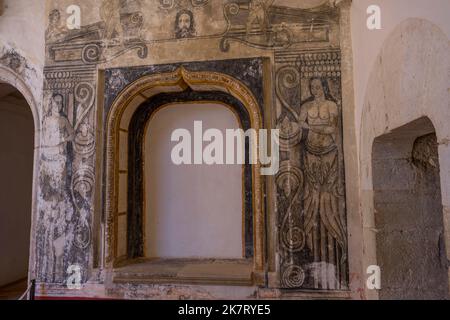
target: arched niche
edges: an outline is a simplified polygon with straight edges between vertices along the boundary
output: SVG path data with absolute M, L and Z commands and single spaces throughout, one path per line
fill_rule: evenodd
M 138 198 L 141 193 L 128 190 L 129 186 L 133 187 L 133 183 L 129 184 L 129 157 L 132 156 L 127 146 L 132 140 L 130 128 L 133 123 L 133 119 L 140 119 L 136 115 L 143 105 L 151 106 L 147 110 L 156 110 L 159 106 L 172 102 L 186 102 L 207 101 L 227 104 L 242 114 L 242 119 L 248 123 L 247 127 L 257 131 L 263 128 L 262 117 L 257 100 L 249 89 L 239 81 L 230 76 L 217 72 L 189 71 L 181 67 L 173 72 L 161 73 L 144 76 L 130 84 L 121 92 L 113 102 L 105 120 L 105 133 L 104 202 L 105 221 L 104 244 L 104 263 L 107 268 L 111 268 L 123 262 L 124 258 L 129 261 L 141 257 L 143 252 L 141 245 L 143 245 L 142 235 L 127 234 L 127 246 L 125 255 L 119 253 L 119 227 L 118 222 L 119 216 L 130 211 L 137 212 L 136 208 L 132 208 L 134 204 L 142 207 L 142 201 Z M 249 257 L 252 261 L 252 272 L 262 274 L 264 269 L 264 223 L 262 182 L 259 163 L 248 167 L 250 180 L 251 198 L 248 202 L 251 206 L 251 236 L 246 243 Z M 133 223 L 135 227 L 127 226 L 127 230 L 142 226 L 142 215 L 133 214 L 132 218 L 127 218 L 128 224 Z M 137 196 L 132 202 L 129 198 L 129 194 Z M 152 115 L 149 111 L 147 116 Z

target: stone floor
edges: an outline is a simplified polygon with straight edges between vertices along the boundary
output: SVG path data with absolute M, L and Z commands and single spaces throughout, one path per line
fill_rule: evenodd
M 20 298 L 26 290 L 27 288 L 27 278 L 20 280 L 11 284 L 1 287 L 0 288 L 0 300 L 16 300 Z

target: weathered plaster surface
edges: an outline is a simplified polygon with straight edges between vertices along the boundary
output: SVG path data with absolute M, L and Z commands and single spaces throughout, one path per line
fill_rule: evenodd
M 265 120 L 270 126 L 298 131 L 297 119 L 310 124 L 315 120 L 299 112 L 303 108 L 313 108 L 314 102 L 309 89 L 309 79 L 318 75 L 327 81 L 320 84 L 327 100 L 323 107 L 336 109 L 336 121 L 334 145 L 328 145 L 329 153 L 323 157 L 318 150 L 308 152 L 309 163 L 326 160 L 335 167 L 336 183 L 332 192 L 314 195 L 313 188 L 308 189 L 310 199 L 324 197 L 334 203 L 336 212 L 328 212 L 337 219 L 325 221 L 321 231 L 324 236 L 331 224 L 337 232 L 328 234 L 328 246 L 337 248 L 324 258 L 327 245 L 318 241 L 311 231 L 320 232 L 311 220 L 305 234 L 299 233 L 301 220 L 297 220 L 290 211 L 302 205 L 301 192 L 303 180 L 314 186 L 310 176 L 303 176 L 301 171 L 308 169 L 302 164 L 304 144 L 300 144 L 301 135 L 289 136 L 283 134 L 284 144 L 282 170 L 271 188 L 273 193 L 269 194 L 269 220 L 279 224 L 280 229 L 270 228 L 280 235 L 281 243 L 272 243 L 267 262 L 271 267 L 271 285 L 276 287 L 339 290 L 346 289 L 348 284 L 348 263 L 344 187 L 344 156 L 342 152 L 342 122 L 350 122 L 340 116 L 342 108 L 350 116 L 351 104 L 348 77 L 350 68 L 349 57 L 340 55 L 340 44 L 348 48 L 350 39 L 342 40 L 339 29 L 339 6 L 346 1 L 278 1 L 262 8 L 242 0 L 239 8 L 233 1 L 222 2 L 218 0 L 166 2 L 156 1 L 152 8 L 142 1 L 128 0 L 125 6 L 114 0 L 81 2 L 82 30 L 67 30 L 63 23 L 67 17 L 65 9 L 73 0 L 47 1 L 46 57 L 42 140 L 43 152 L 40 160 L 39 197 L 36 275 L 41 283 L 64 285 L 68 265 L 77 264 L 82 267 L 82 282 L 107 281 L 97 267 L 102 265 L 102 214 L 94 209 L 94 203 L 100 203 L 101 195 L 95 193 L 101 162 L 97 159 L 102 142 L 94 137 L 103 129 L 96 124 L 98 105 L 101 101 L 96 101 L 96 90 L 103 87 L 98 81 L 98 70 L 119 67 L 126 71 L 112 75 L 116 92 L 130 82 L 129 75 L 140 76 L 127 67 L 173 63 L 172 69 L 187 61 L 220 60 L 253 57 L 269 57 L 273 71 L 272 87 L 264 88 L 252 82 L 251 72 L 262 72 L 258 69 L 247 68 L 244 75 L 237 69 L 235 77 L 251 88 L 262 107 L 264 95 L 276 97 L 272 105 L 269 100 L 265 103 L 271 117 Z M 346 104 L 342 106 L 341 61 L 345 62 L 345 94 Z M 196 62 L 200 68 L 207 69 L 215 62 Z M 284 187 L 287 177 L 295 186 L 289 191 Z M 341 23 L 348 23 L 348 1 L 346 15 L 342 14 Z M 182 29 L 182 18 L 191 22 L 186 29 Z M 307 246 L 311 254 L 298 253 Z M 316 220 L 315 210 L 307 213 Z M 296 237 L 287 239 L 293 230 Z M 150 67 L 141 76 L 151 71 L 155 67 Z M 59 134 L 54 133 L 52 128 L 58 128 Z M 232 67 L 224 72 L 230 74 Z
M 45 58 L 45 43 L 43 42 L 45 26 L 45 7 L 38 1 L 27 1 L 3 0 L 3 13 L 0 20 L 0 65 L 5 65 L 10 67 L 27 85 L 38 105 L 31 107 L 40 110 L 40 106 L 43 80 L 42 73 Z
M 442 202 L 440 188 L 438 147 L 435 133 L 422 135 L 418 130 L 434 130 L 429 121 L 424 118 L 411 124 L 396 130 L 389 134 L 376 139 L 373 152 L 374 191 L 377 261 L 382 271 L 380 299 L 448 299 L 448 261 L 446 257 L 442 210 Z M 409 137 L 408 133 L 416 131 L 419 138 Z
M 129 0 L 122 9 L 115 0 L 79 1 L 82 14 L 82 30 L 67 30 L 64 24 L 67 6 L 75 3 L 68 0 L 47 0 L 44 7 L 37 1 L 6 0 L 0 22 L 0 79 L 18 87 L 32 108 L 36 128 L 35 183 L 40 185 L 34 190 L 36 223 L 32 244 L 30 272 L 41 281 L 41 293 L 75 295 L 73 291 L 63 291 L 68 265 L 77 263 L 83 268 L 82 281 L 98 295 L 120 295 L 131 298 L 149 297 L 209 296 L 214 290 L 210 287 L 205 292 L 184 286 L 171 291 L 168 286 L 129 286 L 130 293 L 112 284 L 107 291 L 102 283 L 110 283 L 102 268 L 102 221 L 100 194 L 94 193 L 101 174 L 97 156 L 103 146 L 96 137 L 103 129 L 97 125 L 97 109 L 104 101 L 97 101 L 97 90 L 103 90 L 100 71 L 105 69 L 168 64 L 175 66 L 192 61 L 207 68 L 205 61 L 265 57 L 269 59 L 272 70 L 270 93 L 251 83 L 249 75 L 234 75 L 248 86 L 260 90 L 256 97 L 260 102 L 269 98 L 267 126 L 295 130 L 302 102 L 310 97 L 307 80 L 315 74 L 327 78 L 330 92 L 343 116 L 338 119 L 345 129 L 338 136 L 339 145 L 340 183 L 343 188 L 343 164 L 346 164 L 345 178 L 348 243 L 348 258 L 342 267 L 349 268 L 349 286 L 353 298 L 376 297 L 375 292 L 364 289 L 365 267 L 376 262 L 371 165 L 372 142 L 376 137 L 423 116 L 429 116 L 436 130 L 441 171 L 440 175 L 446 246 L 449 257 L 450 183 L 450 137 L 446 125 L 449 114 L 448 72 L 441 71 L 448 68 L 448 24 L 442 16 L 446 10 L 421 10 L 422 3 L 382 1 L 382 8 L 397 13 L 385 15 L 384 28 L 369 45 L 360 43 L 366 37 L 365 29 L 365 1 L 359 1 L 350 6 L 350 1 L 311 0 L 305 1 L 277 0 L 266 10 L 255 11 L 253 22 L 245 0 L 239 9 L 229 1 L 156 1 L 150 9 L 143 1 Z M 345 288 L 346 284 L 322 284 L 304 278 L 308 258 L 296 252 L 299 242 L 294 239 L 283 250 L 283 225 L 286 220 L 280 218 L 287 209 L 303 204 L 288 201 L 293 191 L 283 187 L 287 175 L 294 186 L 302 180 L 303 163 L 297 163 L 305 149 L 291 146 L 299 138 L 286 139 L 283 168 L 287 173 L 268 181 L 268 220 L 273 225 L 267 260 L 269 266 L 268 287 Z M 190 10 L 195 23 L 185 30 L 180 30 L 177 15 L 184 9 Z M 240 296 L 260 296 L 283 297 L 279 291 L 261 290 L 256 294 L 248 288 L 240 291 Z M 423 20 L 407 20 L 394 30 L 399 21 L 414 14 L 437 22 L 438 28 Z M 259 23 L 256 17 L 270 12 L 270 20 Z M 115 86 L 121 81 L 130 82 L 126 70 L 123 80 L 117 73 Z M 324 266 L 311 263 L 308 269 L 319 270 Z M 435 0 L 436 8 L 449 4 Z M 356 68 L 353 74 L 352 42 Z M 227 296 L 227 289 L 222 287 L 221 296 Z M 341 218 L 345 217 L 341 198 Z

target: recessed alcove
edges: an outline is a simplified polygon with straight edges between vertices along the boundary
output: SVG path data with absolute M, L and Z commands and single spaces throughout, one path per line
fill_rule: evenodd
M 145 243 L 145 258 L 206 258 L 239 259 L 244 258 L 243 227 L 243 165 L 209 164 L 174 164 L 171 158 L 173 149 L 179 142 L 171 142 L 171 135 L 176 130 L 183 129 L 190 133 L 191 156 L 194 156 L 194 122 L 202 122 L 203 133 L 210 129 L 218 129 L 225 138 L 226 129 L 238 129 L 240 126 L 237 118 L 229 108 L 223 105 L 211 103 L 201 104 L 191 103 L 187 104 L 174 104 L 166 106 L 157 111 L 148 123 L 144 138 L 144 157 L 145 229 L 144 233 Z M 205 147 L 209 144 L 203 143 Z
M 221 74 L 197 73 L 180 69 L 174 73 L 145 76 L 127 87 L 114 102 L 107 117 L 108 127 L 106 134 L 106 182 L 105 186 L 107 225 L 106 250 L 106 263 L 111 267 L 113 283 L 177 283 L 235 285 L 253 285 L 262 282 L 262 238 L 261 181 L 259 164 L 242 163 L 230 164 L 187 164 L 177 165 L 171 160 L 172 150 L 180 141 L 172 141 L 171 136 L 175 129 L 185 129 L 192 134 L 191 154 L 194 160 L 195 139 L 203 139 L 202 151 L 210 144 L 206 137 L 201 135 L 211 129 L 217 129 L 223 137 L 224 161 L 227 130 L 258 130 L 262 126 L 259 106 L 246 87 L 227 76 Z M 250 153 L 250 138 L 240 141 L 237 134 L 234 152 L 239 148 L 248 160 Z M 195 121 L 203 123 L 200 137 L 195 135 L 194 125 Z
M 31 223 L 34 144 L 34 130 L 33 115 L 29 104 L 20 91 L 11 85 L 0 82 L 0 195 L 0 238 L 2 244 L 7 244 L 0 247 L 0 291 L 6 286 L 13 284 L 21 290 L 25 291 L 27 284 Z

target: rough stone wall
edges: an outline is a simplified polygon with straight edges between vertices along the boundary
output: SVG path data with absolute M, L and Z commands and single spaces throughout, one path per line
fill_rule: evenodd
M 390 11 L 387 22 L 374 41 L 366 45 L 365 10 L 370 1 L 355 1 L 352 6 L 352 32 L 355 57 L 355 76 L 356 112 L 352 106 L 351 58 L 349 17 L 344 15 L 340 31 L 333 26 L 337 20 L 329 19 L 349 1 L 307 0 L 275 0 L 269 8 L 270 24 L 256 22 L 259 13 L 263 18 L 266 11 L 254 12 L 250 35 L 246 37 L 249 15 L 248 1 L 235 0 L 240 6 L 229 5 L 224 16 L 224 1 L 155 1 L 150 10 L 144 1 L 125 1 L 75 1 L 81 7 L 82 17 L 82 30 L 69 30 L 63 25 L 68 16 L 66 9 L 73 1 L 46 0 L 46 5 L 34 0 L 3 0 L 3 13 L 0 19 L 0 81 L 8 80 L 21 88 L 33 110 L 36 130 L 35 182 L 43 187 L 33 192 L 41 210 L 34 209 L 34 218 L 39 220 L 34 230 L 39 244 L 32 243 L 31 276 L 35 275 L 35 266 L 49 270 L 49 276 L 39 268 L 38 275 L 47 284 L 64 276 L 64 267 L 60 269 L 62 256 L 63 264 L 80 263 L 84 267 L 83 279 L 96 288 L 98 294 L 105 294 L 102 270 L 97 268 L 100 264 L 101 239 L 93 228 L 96 219 L 103 223 L 92 205 L 99 196 L 92 193 L 97 169 L 94 160 L 95 147 L 94 138 L 98 130 L 95 119 L 98 102 L 95 98 L 98 70 L 113 67 L 140 66 L 187 61 L 221 60 L 234 58 L 265 57 L 270 59 L 273 69 L 273 90 L 275 115 L 271 126 L 279 125 L 294 133 L 296 124 L 289 123 L 298 111 L 299 98 L 294 95 L 308 96 L 304 83 L 298 91 L 298 69 L 303 75 L 302 82 L 309 67 L 318 72 L 315 66 L 340 67 L 342 73 L 326 79 L 335 99 L 339 89 L 338 78 L 342 77 L 344 121 L 346 125 L 346 157 L 360 160 L 358 164 L 347 161 L 347 184 L 352 183 L 352 191 L 346 197 L 351 200 L 347 207 L 351 212 L 349 223 L 353 230 L 349 235 L 350 282 L 357 283 L 351 289 L 362 297 L 376 297 L 375 291 L 364 293 L 364 278 L 366 267 L 376 263 L 374 245 L 373 194 L 371 176 L 371 157 L 373 140 L 386 132 L 428 114 L 436 129 L 441 169 L 440 173 L 446 243 L 450 243 L 449 169 L 450 155 L 448 125 L 448 73 L 441 71 L 448 68 L 448 20 L 440 4 L 449 5 L 446 0 L 435 0 L 436 9 L 427 3 L 427 10 L 421 10 L 421 0 L 382 1 L 382 8 Z M 298 252 L 291 253 L 293 242 L 287 242 L 287 254 L 279 255 L 281 243 L 277 235 L 283 224 L 277 226 L 280 211 L 287 213 L 286 206 L 268 207 L 269 223 L 274 231 L 269 236 L 269 282 L 280 287 L 282 270 L 293 271 L 294 287 L 304 278 Z M 58 139 L 66 139 L 63 150 L 52 150 L 54 134 L 48 133 L 40 159 L 40 128 L 44 121 L 56 123 L 66 131 Z M 287 185 L 297 185 L 303 166 L 296 164 L 291 175 L 292 182 L 284 183 L 286 175 L 277 177 L 279 184 L 272 183 L 273 189 L 281 188 L 274 197 L 281 204 L 291 203 L 283 199 L 290 191 Z M 183 8 L 192 11 L 195 23 L 184 30 L 176 27 L 177 15 Z M 62 94 L 63 109 L 52 118 L 43 120 L 49 113 L 50 97 L 54 94 Z M 51 247 L 53 263 L 39 262 L 33 253 L 41 253 Z M 56 206 L 49 190 L 62 187 L 54 196 L 63 198 L 61 207 Z M 339 62 L 326 56 L 338 54 L 344 38 L 348 40 L 340 49 L 346 52 Z M 327 54 L 322 58 L 304 59 L 311 51 Z M 422 15 L 437 25 L 418 19 L 408 20 L 398 25 L 405 18 Z M 51 223 L 58 225 L 51 241 L 42 241 L 48 238 Z M 64 284 L 59 279 L 54 292 L 63 293 Z M 348 144 L 354 136 L 361 141 L 355 146 Z M 324 30 L 330 27 L 328 40 L 324 41 Z M 299 160 L 297 155 L 288 155 L 286 160 Z M 286 262 L 294 261 L 294 268 L 288 268 Z M 282 14 L 287 11 L 295 14 L 289 18 Z M 45 99 L 42 99 L 42 88 L 45 83 Z M 360 185 L 352 182 L 361 176 Z M 54 174 L 66 177 L 50 179 Z M 270 29 L 268 38 L 264 29 Z M 54 270 L 56 260 L 60 265 Z M 299 138 L 294 134 L 292 142 Z M 446 256 L 450 257 L 450 245 Z M 342 38 L 343 25 L 346 32 Z M 328 9 L 320 8 L 325 3 Z
M 375 223 L 377 230 L 377 253 L 378 263 L 382 271 L 380 299 L 448 299 L 448 281 L 447 268 L 448 262 L 446 257 L 443 222 L 437 143 L 435 134 L 430 134 L 416 139 L 409 153 L 401 153 L 390 151 L 393 145 L 399 147 L 394 135 L 387 140 L 379 138 L 374 149 L 374 181 Z M 398 136 L 397 141 L 402 141 Z
M 425 20 L 433 24 L 450 38 L 450 22 L 448 18 L 448 13 L 450 10 L 450 2 L 446 0 L 431 0 L 427 1 L 415 0 L 378 0 L 375 2 L 371 0 L 357 0 L 352 2 L 351 11 L 351 23 L 353 52 L 354 74 L 355 116 L 356 128 L 360 128 L 361 124 L 362 114 L 364 110 L 366 93 L 370 87 L 369 79 L 373 68 L 377 63 L 377 58 L 390 34 L 403 22 L 408 19 L 413 17 Z M 366 27 L 367 15 L 366 10 L 371 5 L 378 5 L 381 10 L 381 24 L 382 28 L 379 30 L 370 30 Z M 357 134 L 358 148 L 361 135 Z

